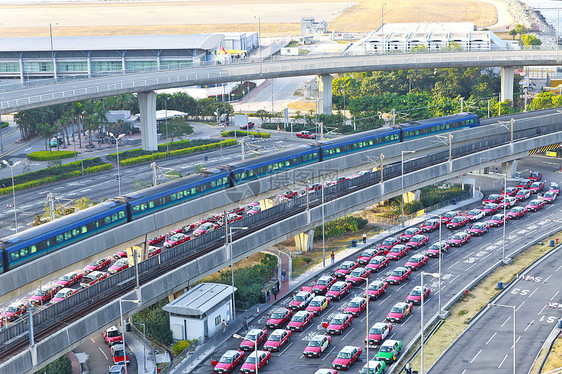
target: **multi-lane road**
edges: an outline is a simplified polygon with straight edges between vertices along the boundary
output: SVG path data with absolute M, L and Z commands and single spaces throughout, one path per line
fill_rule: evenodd
M 287 370 L 299 370 L 304 373 L 313 373 L 320 368 L 329 368 L 337 354 L 345 345 L 361 346 L 364 350 L 360 361 L 353 366 L 353 370 L 359 370 L 366 362 L 365 346 L 363 340 L 366 334 L 366 317 L 365 312 L 355 319 L 353 325 L 340 336 L 335 336 L 328 350 L 320 358 L 312 359 L 304 357 L 302 353 L 308 342 L 314 335 L 326 333 L 320 323 L 322 319 L 342 311 L 353 296 L 360 295 L 364 289 L 364 285 L 353 287 L 351 294 L 341 301 L 335 301 L 302 332 L 295 332 L 289 343 L 278 352 L 273 353 L 271 361 L 260 372 L 278 373 Z M 482 237 L 476 237 L 463 247 L 451 249 L 442 259 L 442 273 L 441 296 L 443 304 L 461 290 L 472 280 L 502 258 L 502 228 L 494 228 Z M 539 235 L 562 227 L 560 216 L 562 205 L 559 201 L 552 205 L 548 205 L 541 211 L 529 214 L 521 220 L 511 221 L 507 224 L 505 248 L 507 256 L 532 242 Z M 395 303 L 404 301 L 413 287 L 420 284 L 420 271 L 413 272 L 411 279 L 401 285 L 389 287 L 389 291 L 381 298 L 369 304 L 369 325 L 383 320 Z M 392 332 L 391 339 L 401 340 L 405 347 L 420 330 L 420 306 L 415 306 L 412 314 L 402 324 L 396 324 Z M 520 164 L 522 170 L 541 170 L 547 180 L 562 183 L 562 175 L 554 173 L 555 167 L 543 164 L 543 159 L 531 159 Z M 424 324 L 438 311 L 439 282 L 427 276 L 424 283 L 431 288 L 432 293 L 424 308 Z M 240 341 L 232 338 L 217 348 L 214 358 L 217 358 L 228 349 L 237 349 Z M 438 263 L 437 259 L 430 259 L 430 263 L 421 269 L 426 272 L 438 272 Z M 268 316 L 264 315 L 250 323 L 252 328 L 264 328 Z M 212 373 L 212 368 L 209 361 L 198 367 L 194 373 Z M 409 255 L 398 261 L 393 261 L 388 269 L 391 270 L 398 266 L 403 266 L 409 257 Z M 279 307 L 288 306 L 291 298 L 287 296 L 278 302 Z M 438 242 L 438 234 L 435 232 L 430 235 L 430 243 Z M 380 274 L 370 275 L 370 282 L 385 275 L 387 270 Z M 451 230 L 443 229 L 443 239 L 452 235 Z M 501 183 L 497 183 L 497 189 L 482 191 L 486 193 L 499 192 Z M 369 356 L 371 360 L 377 352 L 377 349 L 370 349 Z M 335 268 L 325 270 L 326 274 L 333 272 Z M 354 261 L 359 254 L 347 258 Z M 508 317 L 508 311 L 498 311 L 504 314 Z
M 515 309 L 515 355 L 517 371 L 527 373 L 530 369 L 545 340 L 555 326 L 562 313 L 558 306 L 562 301 L 562 250 L 558 250 L 524 274 L 498 298 L 493 303 L 508 307 L 490 306 L 484 312 L 435 364 L 429 372 L 434 373 L 468 374 L 475 373 L 513 373 L 513 357 L 514 315 L 512 305 Z M 449 364 L 455 363 L 454 368 Z
M 52 193 L 62 203 L 85 197 L 95 201 L 118 196 L 117 168 L 109 171 L 85 176 L 67 181 L 63 181 L 41 186 L 31 189 L 16 192 L 16 202 L 19 232 L 26 228 L 29 223 L 33 222 L 35 213 L 42 214 L 44 206 L 47 200 L 47 194 Z M 162 174 L 171 169 L 185 176 L 193 172 L 195 166 L 204 164 L 206 168 L 211 168 L 237 161 L 241 159 L 241 149 L 238 145 L 222 149 L 209 151 L 202 154 L 194 154 L 158 160 L 157 165 L 157 182 L 161 183 L 169 178 Z M 290 138 L 288 133 L 282 132 L 273 132 L 270 139 L 257 139 L 246 143 L 246 152 L 257 152 L 263 154 L 306 144 L 308 142 L 295 137 Z M 137 182 L 147 186 L 152 185 L 153 171 L 149 164 L 142 164 L 120 168 L 122 194 L 130 193 L 138 189 Z M 0 199 L 0 229 L 0 237 L 4 237 L 15 233 L 14 213 L 11 195 L 2 195 Z M 3 176 L 9 177 L 9 170 L 5 170 Z M 113 147 L 104 153 L 114 152 Z M 14 169 L 15 174 L 19 171 Z

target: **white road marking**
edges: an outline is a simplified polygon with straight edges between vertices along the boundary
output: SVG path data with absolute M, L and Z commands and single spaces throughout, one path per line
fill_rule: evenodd
M 520 340 L 521 336 L 520 336 L 516 339 L 515 343 L 516 345 L 519 340 Z M 511 349 L 512 351 L 514 346 L 512 344 Z
M 525 302 L 524 300 L 516 309 L 517 312 Z
M 403 326 L 410 320 L 412 315 L 410 313 L 410 316 L 402 323 L 402 327 Z
M 470 362 L 470 363 L 474 363 L 473 362 L 482 351 L 483 350 L 479 350 L 478 352 L 473 358 Z
M 282 352 L 280 352 L 278 356 L 280 356 L 292 345 L 292 341 Z
M 511 318 L 511 316 L 506 319 L 506 321 L 499 327 L 503 327 Z
M 539 315 L 540 315 L 546 306 L 545 304 L 542 309 L 536 314 Z
M 465 369 L 460 373 L 463 374 L 466 372 L 466 369 Z
M 95 343 L 95 342 L 94 338 L 91 338 L 92 342 Z
M 342 339 L 342 340 L 346 339 L 347 335 L 348 337 L 349 335 L 354 329 L 355 328 L 351 328 L 351 329 Z
M 502 365 L 506 359 L 508 355 L 506 354 L 502 360 L 498 367 L 498 369 L 501 368 Z
M 538 286 L 529 296 L 530 297 L 538 290 Z
M 557 296 L 560 291 L 559 290 L 549 299 L 552 300 Z
M 542 282 L 543 284 L 547 282 L 548 280 L 552 275 L 550 275 Z
M 475 263 L 474 263 L 466 269 L 464 270 L 467 271 L 474 266 L 478 264 L 476 261 Z
M 527 330 L 531 325 L 532 327 L 532 325 L 534 321 L 533 319 L 527 326 L 524 330 L 524 331 L 528 331 Z
M 100 351 L 104 356 L 107 361 L 108 359 L 108 357 L 105 353 L 101 348 L 102 347 L 98 347 L 98 348 Z
M 562 268 L 562 265 L 556 269 L 555 272 L 556 272 Z
M 495 332 L 485 344 L 487 345 L 492 339 L 496 336 L 497 332 Z
M 451 268 L 460 262 L 460 260 L 454 263 L 450 266 L 446 269 L 448 270 L 451 269 Z
M 335 345 L 322 359 L 323 362 L 336 348 Z

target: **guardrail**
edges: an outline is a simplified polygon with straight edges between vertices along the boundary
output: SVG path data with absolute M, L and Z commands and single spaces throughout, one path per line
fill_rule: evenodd
M 363 51 L 356 51 L 341 53 L 327 53 L 315 56 L 272 56 L 265 58 L 254 57 L 254 56 L 243 59 L 237 59 L 224 63 L 216 60 L 208 61 L 200 61 L 181 63 L 167 68 L 160 66 L 148 67 L 132 69 L 127 69 L 111 72 L 96 72 L 85 75 L 61 76 L 56 79 L 52 78 L 44 79 L 33 79 L 18 83 L 0 85 L 0 92 L 7 92 L 19 90 L 23 88 L 31 88 L 62 84 L 95 79 L 122 76 L 132 76 L 146 73 L 161 72 L 177 72 L 182 70 L 191 69 L 195 70 L 203 68 L 222 66 L 235 66 L 267 64 L 269 62 L 300 61 L 309 62 L 320 59 L 343 57 L 360 57 L 408 55 L 420 55 L 425 54 L 431 57 L 461 52 L 468 55 L 473 54 L 484 54 L 492 52 L 505 51 L 522 51 L 509 48 L 478 51 L 468 51 L 456 48 L 431 51 L 425 50 L 413 50 L 407 51 L 403 50 L 389 51 L 385 53 L 374 51 L 370 53 Z M 552 52 L 557 50 L 551 46 L 526 46 L 521 50 L 526 51 L 545 51 Z M 180 75 L 187 76 L 184 72 Z

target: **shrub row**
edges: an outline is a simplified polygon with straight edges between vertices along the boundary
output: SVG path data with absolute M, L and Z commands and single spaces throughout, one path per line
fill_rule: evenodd
M 191 345 L 196 343 L 198 342 L 197 338 L 192 340 L 181 340 L 176 343 L 172 346 L 172 349 L 176 355 L 177 356 L 181 353 Z
M 185 149 L 191 147 L 204 145 L 208 144 L 217 143 L 217 139 L 199 139 L 195 140 L 185 140 L 177 141 L 172 143 L 166 143 L 158 145 L 158 151 L 148 151 L 138 148 L 126 151 L 120 152 L 119 155 L 120 161 L 132 158 L 143 156 L 151 155 L 160 152 L 166 152 L 167 148 L 167 144 L 170 151 L 175 150 Z M 116 160 L 117 154 L 115 153 L 108 154 L 108 158 L 112 160 Z
M 325 238 L 335 237 L 340 236 L 348 232 L 357 232 L 367 224 L 368 220 L 360 217 L 352 216 L 346 216 L 337 219 L 328 223 L 324 225 L 325 229 Z M 314 238 L 317 239 L 322 237 L 322 226 L 319 226 L 314 229 Z
M 262 290 L 267 281 L 276 273 L 277 267 L 277 257 L 270 254 L 266 254 L 259 264 L 251 267 L 239 268 L 234 270 L 234 283 L 236 288 L 235 297 L 237 306 L 243 308 L 247 308 L 260 302 L 259 298 Z M 213 282 L 230 285 L 232 284 L 230 271 L 227 270 L 218 272 L 218 277 L 213 279 Z
M 463 194 L 467 192 L 471 187 L 467 185 L 463 191 L 461 184 L 453 184 L 450 188 L 446 189 L 439 189 L 437 185 L 433 185 L 427 186 L 422 188 L 420 192 L 420 200 L 424 207 L 428 207 L 450 199 L 454 198 Z
M 40 161 L 58 160 L 61 159 L 74 157 L 78 153 L 73 151 L 37 151 L 39 152 L 34 152 L 27 154 L 27 158 L 31 160 Z
M 61 175 L 70 172 L 78 170 L 81 171 L 83 165 L 84 169 L 90 168 L 95 166 L 102 165 L 103 161 L 98 157 L 87 159 L 80 161 L 72 162 L 62 165 L 43 169 L 18 175 L 14 177 L 14 184 L 18 185 L 24 183 L 44 178 Z M 0 186 L 3 184 L 7 186 L 12 184 L 11 178 L 0 179 Z
M 147 338 L 154 340 L 164 345 L 170 345 L 173 341 L 172 334 L 170 327 L 169 313 L 163 310 L 162 307 L 166 305 L 170 301 L 166 298 L 146 308 L 140 312 L 132 316 L 133 323 L 145 323 L 146 327 L 146 334 Z
M 49 183 L 66 179 L 77 177 L 82 175 L 81 170 L 76 170 L 56 175 L 34 180 L 33 180 L 15 185 L 15 190 L 18 191 Z M 106 170 L 112 169 L 112 165 L 108 163 L 86 168 L 84 168 L 84 174 L 91 174 Z M 12 193 L 12 187 L 10 182 L 9 187 L 4 188 L 0 188 L 0 195 Z
M 247 131 L 237 130 L 232 130 L 228 131 L 222 132 L 221 136 L 224 137 L 232 137 L 236 132 L 236 136 L 240 137 L 247 136 L 248 132 Z M 256 132 L 250 131 L 249 134 L 251 136 L 265 138 L 270 138 L 270 134 L 266 132 Z
M 209 144 L 186 148 L 175 150 L 169 152 L 170 157 L 175 156 L 199 152 L 206 150 L 218 148 L 222 145 L 224 147 L 234 145 L 236 144 L 236 140 L 232 139 L 229 139 L 218 142 Z M 166 158 L 167 156 L 166 151 L 162 152 L 158 152 L 147 155 L 131 158 L 120 160 L 120 166 L 126 166 L 145 162 L 152 161 L 158 159 Z

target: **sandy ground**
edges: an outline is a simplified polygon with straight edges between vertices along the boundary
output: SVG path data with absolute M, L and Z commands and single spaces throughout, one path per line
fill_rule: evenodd
M 125 3 L 55 3 L 0 5 L 0 37 L 49 36 L 49 23 L 53 26 L 53 36 L 80 35 L 152 34 L 183 34 L 242 31 L 257 31 L 259 17 L 262 36 L 274 36 L 300 33 L 300 17 L 307 16 L 329 21 L 329 30 L 346 31 L 370 31 L 376 29 L 381 23 L 384 2 L 384 22 L 463 22 L 470 21 L 479 26 L 495 25 L 498 20 L 495 6 L 489 3 L 472 0 L 461 1 L 439 0 L 418 1 L 410 0 L 360 0 L 353 2 L 337 0 L 290 0 L 281 2 L 270 0 L 227 0 L 197 1 L 172 1 Z M 493 2 L 498 0 L 483 0 Z

